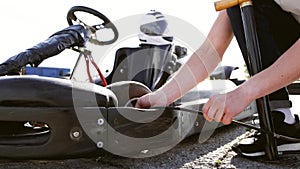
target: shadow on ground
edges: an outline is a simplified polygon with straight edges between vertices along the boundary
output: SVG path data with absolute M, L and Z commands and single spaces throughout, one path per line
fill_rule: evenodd
M 61 160 L 49 160 L 18 161 L 2 160 L 0 163 L 0 168 L 14 169 L 25 168 L 38 169 L 36 168 L 50 169 L 54 168 L 57 169 L 99 169 L 132 168 L 136 169 L 163 168 L 199 168 L 203 169 L 208 168 L 268 168 L 277 169 L 288 168 L 286 169 L 295 168 L 300 168 L 300 154 L 294 154 L 282 156 L 276 161 L 269 161 L 265 159 L 247 159 L 239 156 L 231 150 L 231 146 L 248 133 L 245 128 L 231 125 L 222 127 L 216 130 L 212 137 L 204 143 L 198 143 L 198 139 L 199 135 L 192 136 L 186 139 L 169 151 L 159 155 L 147 158 L 135 159 L 116 156 L 105 152 L 102 156 L 95 158 L 85 158 Z

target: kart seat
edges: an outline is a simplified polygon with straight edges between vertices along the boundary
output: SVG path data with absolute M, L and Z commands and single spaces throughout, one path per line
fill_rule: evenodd
M 106 79 L 109 85 L 114 82 L 125 81 L 136 81 L 141 83 L 153 90 L 158 88 L 166 81 L 170 74 L 169 74 L 167 69 L 169 64 L 172 59 L 172 45 L 162 45 L 160 46 L 143 44 L 138 47 L 127 47 L 121 48 L 116 51 L 115 59 L 113 69 L 110 75 Z

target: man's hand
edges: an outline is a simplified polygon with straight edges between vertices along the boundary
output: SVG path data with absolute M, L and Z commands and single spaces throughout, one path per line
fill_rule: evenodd
M 138 108 L 147 108 L 156 107 L 160 107 L 168 105 L 166 96 L 161 92 L 160 93 L 156 92 L 151 92 L 153 93 L 149 93 L 137 99 L 137 101 L 135 107 Z
M 242 112 L 252 101 L 245 93 L 244 95 L 241 89 L 237 88 L 237 89 L 231 92 L 223 94 L 212 96 L 204 106 L 202 110 L 205 119 L 209 121 L 216 120 L 214 121 L 221 122 L 226 125 L 230 124 L 234 118 L 236 116 Z

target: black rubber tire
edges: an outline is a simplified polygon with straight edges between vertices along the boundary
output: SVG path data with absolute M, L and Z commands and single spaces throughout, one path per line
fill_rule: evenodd
M 70 80 L 53 78 L 36 76 L 8 76 L 4 77 L 0 77 L 0 106 L 15 107 L 74 107 L 74 100 L 82 107 L 98 106 L 99 107 L 110 107 L 117 103 L 116 98 L 113 93 L 104 87 L 93 84 L 88 83 L 81 86 L 74 85 Z M 92 99 L 96 100 L 98 105 L 93 105 L 91 98 Z
M 133 81 L 122 81 L 118 82 L 115 82 L 105 87 L 109 89 L 116 95 L 116 96 L 118 100 L 118 106 L 120 107 L 124 107 L 128 101 L 134 98 L 140 97 L 146 94 L 151 92 L 151 91 L 148 87 L 143 84 L 139 82 Z M 135 105 L 129 105 L 133 107 Z

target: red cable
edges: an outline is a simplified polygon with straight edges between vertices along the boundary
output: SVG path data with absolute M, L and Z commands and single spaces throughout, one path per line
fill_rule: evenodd
M 101 79 L 102 83 L 102 84 L 105 88 L 107 86 L 107 82 L 101 71 L 97 65 L 92 58 L 92 56 L 90 59 L 92 63 L 96 69 Z
M 86 69 L 90 83 L 94 83 L 93 82 L 90 72 L 89 63 L 89 59 L 86 55 L 85 57 L 86 63 Z
M 91 61 L 93 65 L 96 69 L 101 79 L 102 83 L 102 84 L 105 88 L 107 86 L 107 82 L 100 69 L 95 62 L 92 56 L 85 56 L 86 64 L 87 72 L 89 79 L 89 80 L 92 84 L 93 82 L 90 71 L 89 66 L 89 61 Z

